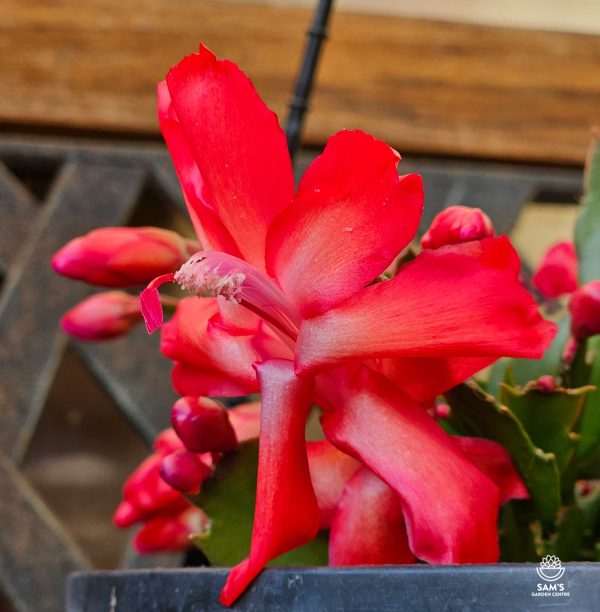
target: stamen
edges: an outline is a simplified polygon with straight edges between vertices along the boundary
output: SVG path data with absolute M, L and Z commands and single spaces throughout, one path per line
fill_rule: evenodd
M 200 295 L 220 296 L 233 303 L 241 304 L 293 339 L 297 338 L 299 315 L 273 280 L 250 264 L 236 257 L 216 251 L 195 253 L 175 274 L 174 279 L 182 288 Z

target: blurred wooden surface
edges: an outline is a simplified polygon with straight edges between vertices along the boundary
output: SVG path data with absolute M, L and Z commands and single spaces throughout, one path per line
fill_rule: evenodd
M 600 121 L 600 36 L 566 33 L 554 33 L 340 12 L 334 15 L 330 40 L 327 44 L 307 125 L 306 142 L 322 145 L 328 135 L 343 127 L 362 128 L 388 140 L 401 151 L 561 163 L 581 163 L 588 142 L 589 124 Z M 155 84 L 180 57 L 194 50 L 200 39 L 221 55 L 238 62 L 247 71 L 268 103 L 282 116 L 290 92 L 293 75 L 298 64 L 311 11 L 301 8 L 203 0 L 3 0 L 0 7 L 0 125 L 44 126 L 157 135 L 155 115 Z

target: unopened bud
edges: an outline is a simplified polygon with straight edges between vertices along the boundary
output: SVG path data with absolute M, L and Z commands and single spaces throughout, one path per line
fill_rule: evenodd
M 201 509 L 191 505 L 177 515 L 161 515 L 155 518 L 148 520 L 135 536 L 133 542 L 135 548 L 141 555 L 163 551 L 175 551 L 184 550 L 193 546 L 189 536 L 204 532 L 209 524 L 209 519 Z
M 160 473 L 165 482 L 178 491 L 189 493 L 197 493 L 203 481 L 207 479 L 212 473 L 212 468 L 198 458 L 197 454 L 183 450 L 166 455 L 161 461 L 160 468 Z
M 199 245 L 191 243 L 173 231 L 149 227 L 109 227 L 95 230 L 81 237 L 73 239 L 54 255 L 52 262 L 55 271 L 62 275 L 94 285 L 120 287 L 146 284 L 155 277 L 177 270 L 187 259 L 191 251 Z
M 572 295 L 569 305 L 569 310 L 572 316 L 571 329 L 573 336 L 579 339 L 583 339 L 600 333 L 600 280 L 596 280 L 587 283 L 578 288 Z
M 574 245 L 570 242 L 560 242 L 551 247 L 546 253 L 533 277 L 533 285 L 545 298 L 552 299 L 564 294 L 572 293 L 577 287 L 577 258 Z
M 111 291 L 90 296 L 65 313 L 61 320 L 61 328 L 70 335 L 83 340 L 94 341 L 105 340 L 125 335 L 138 323 L 142 321 L 139 298 L 120 291 Z
M 436 249 L 448 245 L 468 242 L 494 236 L 495 232 L 491 220 L 481 209 L 462 206 L 450 206 L 435 216 L 428 230 L 422 238 L 421 245 L 423 249 Z
M 227 410 L 219 403 L 208 398 L 187 396 L 178 400 L 174 405 L 171 412 L 171 421 L 174 429 L 188 450 L 199 453 L 210 452 L 230 452 L 237 448 L 238 442 L 234 431 L 230 423 Z

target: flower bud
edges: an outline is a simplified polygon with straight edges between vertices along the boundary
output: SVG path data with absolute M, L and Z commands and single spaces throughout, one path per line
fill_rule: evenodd
M 551 247 L 544 256 L 540 265 L 534 275 L 533 280 L 533 285 L 545 298 L 552 299 L 564 294 L 571 293 L 577 288 L 577 258 L 574 245 L 570 242 L 560 242 Z
M 583 339 L 600 333 L 600 280 L 596 280 L 585 284 L 580 287 L 572 294 L 569 307 L 572 318 L 571 325 L 571 330 L 574 336 L 579 339 Z
M 120 291 L 112 291 L 94 295 L 82 301 L 62 316 L 61 323 L 62 329 L 70 335 L 83 340 L 94 341 L 104 340 L 121 336 L 127 333 L 138 323 L 142 321 L 139 298 Z
M 421 245 L 423 249 L 436 249 L 443 246 L 468 242 L 494 236 L 495 232 L 491 220 L 481 209 L 462 206 L 450 206 L 435 216 L 428 230 L 422 238 Z
M 203 481 L 207 479 L 212 473 L 212 468 L 198 458 L 197 454 L 183 450 L 166 455 L 161 461 L 160 468 L 160 473 L 164 481 L 178 491 L 189 493 L 197 493 Z
M 119 505 L 113 515 L 113 523 L 120 528 L 127 528 L 144 518 L 145 514 L 127 500 L 123 500 Z
M 153 454 L 144 461 L 131 475 L 125 483 L 123 490 L 123 498 L 145 515 L 160 512 L 179 509 L 182 499 L 181 493 L 169 485 L 161 476 L 160 471 L 161 455 Z
M 192 546 L 190 536 L 197 533 L 203 533 L 207 528 L 209 521 L 205 513 L 199 508 L 190 505 L 185 510 L 176 515 L 162 515 L 148 520 L 134 537 L 133 544 L 136 550 L 142 554 L 146 554 L 164 551 L 177 551 L 184 550 Z
M 173 231 L 149 227 L 108 227 L 95 230 L 81 237 L 73 239 L 55 254 L 52 260 L 53 267 L 59 274 L 95 285 L 120 287 L 146 284 L 155 277 L 177 270 L 187 259 L 189 254 L 197 247 Z
M 237 448 L 238 442 L 234 431 L 230 423 L 227 410 L 219 403 L 208 398 L 187 396 L 180 399 L 175 403 L 171 412 L 171 421 L 174 429 L 188 450 L 199 453 L 210 452 L 229 452 Z
M 543 375 L 537 378 L 536 385 L 536 390 L 542 393 L 546 394 L 550 394 L 556 392 L 557 388 L 557 381 L 553 376 L 549 375 Z

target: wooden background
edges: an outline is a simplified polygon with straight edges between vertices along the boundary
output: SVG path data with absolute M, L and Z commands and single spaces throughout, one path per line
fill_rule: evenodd
M 386 139 L 402 152 L 576 164 L 581 163 L 589 137 L 589 124 L 600 122 L 600 36 L 573 33 L 541 32 L 485 25 L 450 23 L 341 11 L 334 14 L 330 40 L 326 48 L 306 132 L 307 143 L 321 145 L 328 135 L 342 128 L 362 128 Z M 290 93 L 293 74 L 299 61 L 311 12 L 301 7 L 200 0 L 3 0 L 0 9 L 0 124 L 5 130 L 19 127 L 87 130 L 156 136 L 155 84 L 176 61 L 203 41 L 221 56 L 237 61 L 251 76 L 264 98 L 282 116 Z

